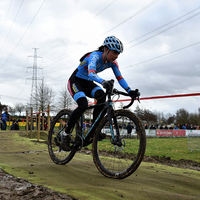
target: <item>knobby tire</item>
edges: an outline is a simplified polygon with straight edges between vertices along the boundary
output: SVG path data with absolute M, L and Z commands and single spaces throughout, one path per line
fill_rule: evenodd
M 69 162 L 74 156 L 77 150 L 73 149 L 72 150 L 67 152 L 60 149 L 60 148 L 55 142 L 55 138 L 58 134 L 60 130 L 67 122 L 71 114 L 71 111 L 66 109 L 63 109 L 57 114 L 51 122 L 50 127 L 48 138 L 48 148 L 49 154 L 53 162 L 60 165 L 63 165 Z M 56 125 L 61 123 L 60 122 L 61 122 L 62 127 Z M 59 144 L 60 143 L 59 138 L 57 140 Z M 63 132 L 65 130 L 64 128 Z
M 125 178 L 131 175 L 138 168 L 142 161 L 145 152 L 146 146 L 146 137 L 144 128 L 139 118 L 133 113 L 127 110 L 118 110 L 113 112 L 117 119 L 117 124 L 120 128 L 120 135 L 122 143 L 122 146 L 112 144 L 110 129 L 108 125 L 108 117 L 106 116 L 102 119 L 94 136 L 93 141 L 93 145 L 92 149 L 93 157 L 94 162 L 99 171 L 105 176 L 110 178 L 121 179 Z M 133 127 L 131 135 L 127 133 L 127 126 L 130 123 Z M 116 124 L 112 125 L 115 129 Z M 116 132 L 114 129 L 114 133 L 116 134 Z

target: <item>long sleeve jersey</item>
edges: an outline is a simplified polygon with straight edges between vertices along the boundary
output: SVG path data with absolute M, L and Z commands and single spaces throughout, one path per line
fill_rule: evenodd
M 77 77 L 90 81 L 94 81 L 98 83 L 102 84 L 102 83 L 104 79 L 103 79 L 96 74 L 108 68 L 112 68 L 116 78 L 123 89 L 124 88 L 128 93 L 130 90 L 130 88 L 124 78 L 123 78 L 119 69 L 117 61 L 111 62 L 103 63 L 103 59 L 102 56 L 103 52 L 97 51 L 96 51 L 90 54 L 82 61 L 78 67 L 78 71 L 76 75 Z

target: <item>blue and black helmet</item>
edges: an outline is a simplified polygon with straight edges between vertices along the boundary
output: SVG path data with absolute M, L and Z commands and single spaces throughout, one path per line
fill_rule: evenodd
M 104 41 L 103 45 L 107 46 L 110 50 L 114 50 L 118 52 L 118 53 L 122 53 L 123 51 L 123 45 L 121 41 L 117 38 L 114 36 L 108 36 Z

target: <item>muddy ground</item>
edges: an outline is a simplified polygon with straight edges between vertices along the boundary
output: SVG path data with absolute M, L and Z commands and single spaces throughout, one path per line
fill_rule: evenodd
M 40 200 L 63 200 L 61 199 L 70 200 L 74 200 L 77 199 L 58 192 L 56 192 L 45 187 L 36 185 L 19 178 L 13 176 L 6 173 L 1 169 L 0 170 L 0 199 L 3 200 L 31 200 L 35 199 Z M 161 164 L 175 167 L 186 168 L 200 171 L 200 163 L 195 162 L 190 160 L 177 160 L 179 161 L 172 160 L 168 157 L 149 156 L 149 157 L 145 156 L 144 158 L 144 162 L 158 163 Z M 91 152 L 88 150 L 82 150 L 82 153 L 90 154 Z
M 200 171 L 200 163 L 190 160 L 183 160 L 185 159 L 177 160 L 173 160 L 169 157 L 150 156 L 144 156 L 143 161 L 143 162 L 147 162 L 161 164 L 173 167 L 177 167 L 186 169 L 190 169 Z M 91 151 L 89 151 L 86 147 L 85 150 L 81 150 L 81 153 L 83 153 L 92 155 Z
M 68 200 L 72 200 L 75 198 L 70 197 L 65 194 L 62 194 L 49 189 L 45 187 L 36 185 L 21 179 L 13 176 L 6 173 L 1 169 L 0 170 L 0 199 L 3 200 L 31 200 L 35 199 L 40 200 L 63 200 L 63 199 Z

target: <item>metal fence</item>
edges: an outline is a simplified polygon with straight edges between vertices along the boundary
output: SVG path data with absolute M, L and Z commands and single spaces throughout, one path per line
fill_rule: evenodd
M 193 150 L 200 151 L 200 134 L 188 134 L 188 150 L 195 151 Z

